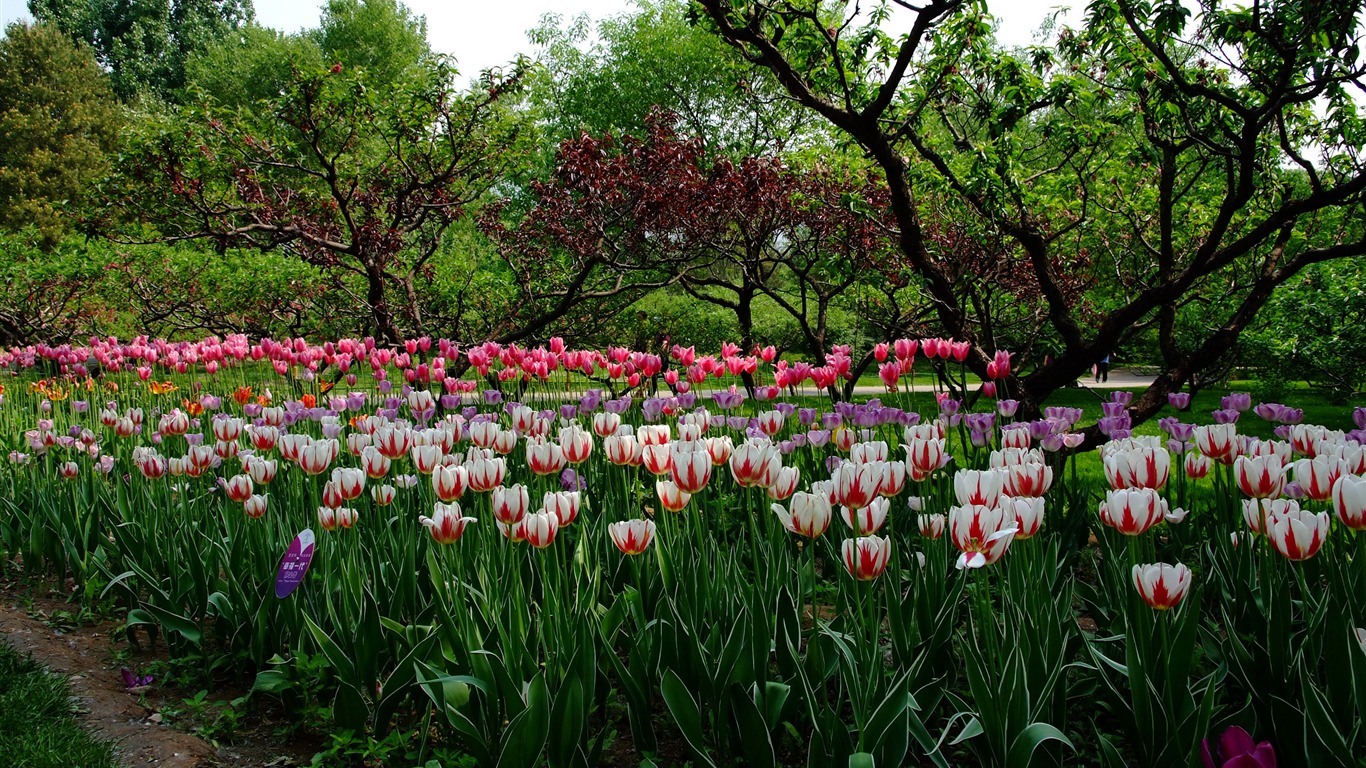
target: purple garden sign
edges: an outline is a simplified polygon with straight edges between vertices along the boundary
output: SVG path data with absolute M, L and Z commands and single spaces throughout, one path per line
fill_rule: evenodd
M 279 566 L 275 590 L 276 597 L 282 599 L 291 594 L 303 580 L 308 569 L 314 552 L 315 537 L 311 529 L 305 529 L 294 539 Z

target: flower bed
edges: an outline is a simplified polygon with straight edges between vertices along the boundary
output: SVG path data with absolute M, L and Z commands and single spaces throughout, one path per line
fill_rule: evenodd
M 842 374 L 838 349 L 823 367 L 775 360 L 772 354 L 594 351 L 417 341 L 396 352 L 353 339 L 321 345 L 235 338 L 192 343 L 96 341 L 87 347 L 13 349 L 0 359 L 12 372 L 0 411 L 7 437 L 0 547 L 33 572 L 73 578 L 91 598 L 125 602 L 130 633 L 150 633 L 223 674 L 254 672 L 257 692 L 329 707 L 338 732 L 409 734 L 419 757 L 462 753 L 485 765 L 598 765 L 619 738 L 640 755 L 666 754 L 698 764 L 947 765 L 970 753 L 982 764 L 1218 765 L 1273 748 L 1282 765 L 1350 765 L 1366 747 L 1366 492 L 1365 409 L 1350 434 L 1302 423 L 1295 408 L 1231 394 L 1201 426 L 1169 416 L 1162 437 L 1130 435 L 1127 392 L 1115 392 L 1100 416 L 1105 487 L 1076 472 L 1082 410 L 1050 407 L 1038 421 L 1018 421 L 1013 401 L 954 391 L 833 404 L 816 396 Z M 962 360 L 958 343 L 906 341 L 887 346 L 882 378 L 892 390 L 920 355 Z M 1276 440 L 1241 437 L 1240 419 L 1273 422 Z M 998 353 L 990 375 L 1007 376 L 1010 356 Z

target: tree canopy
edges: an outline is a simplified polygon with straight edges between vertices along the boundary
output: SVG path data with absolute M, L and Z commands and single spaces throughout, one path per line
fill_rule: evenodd
M 109 71 L 114 90 L 122 100 L 148 95 L 165 100 L 177 100 L 186 84 L 186 63 L 193 55 L 251 23 L 255 15 L 251 0 L 29 0 L 29 10 L 37 20 L 52 25 L 93 50 L 98 61 Z
M 79 209 L 81 202 L 93 193 L 92 182 L 104 174 L 115 146 L 122 118 L 107 79 L 88 49 L 75 45 L 58 30 L 48 25 L 16 23 L 7 28 L 0 42 L 0 227 L 15 230 L 31 227 L 44 248 L 51 248 L 76 221 L 70 212 Z
M 855 141 L 884 173 L 902 251 L 920 276 L 943 331 L 976 344 L 972 365 L 984 373 L 987 351 L 1004 346 L 981 308 L 964 300 L 956 277 L 958 254 L 939 252 L 926 234 L 930 215 L 966 215 L 1005 239 L 1001 257 L 1014 263 L 1038 301 L 1060 354 L 1007 387 L 1034 405 L 1140 330 L 1152 327 L 1165 371 L 1135 407 L 1141 419 L 1165 404 L 1165 396 L 1229 350 L 1274 290 L 1311 263 L 1366 254 L 1366 233 L 1360 216 L 1366 173 L 1360 154 L 1366 124 L 1349 92 L 1366 84 L 1359 48 L 1360 3 L 1279 2 L 1244 8 L 1213 2 L 1098 0 L 1088 6 L 1084 27 L 1059 29 L 1055 45 L 1008 52 L 995 44 L 986 4 L 952 0 L 897 5 L 912 18 L 908 33 L 896 39 L 882 29 L 887 10 L 862 15 L 843 3 L 698 0 L 715 32 L 748 59 L 769 69 L 792 97 Z M 1211 289 L 1229 298 L 1224 313 L 1177 334 L 1178 316 L 1189 299 Z M 948 209 L 927 204 L 947 199 Z

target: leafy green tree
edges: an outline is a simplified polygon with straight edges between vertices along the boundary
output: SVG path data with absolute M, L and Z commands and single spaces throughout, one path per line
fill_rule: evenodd
M 72 211 L 78 208 L 107 168 L 117 140 L 121 114 L 106 77 L 88 50 L 78 46 L 50 25 L 11 24 L 0 44 L 0 227 L 16 230 L 31 227 L 41 247 L 52 249 L 73 223 Z
M 428 71 L 433 55 L 428 42 L 425 18 L 415 15 L 396 0 L 328 0 L 323 12 L 320 27 L 306 34 L 313 39 L 328 63 L 340 63 L 347 68 L 361 68 L 367 71 L 367 82 L 373 87 L 384 87 L 424 76 Z
M 660 107 L 678 116 L 680 132 L 700 139 L 709 151 L 738 156 L 796 148 L 813 140 L 819 123 L 790 99 L 766 70 L 743 60 L 718 39 L 692 22 L 687 3 L 680 0 L 638 0 L 637 10 L 604 19 L 593 29 L 585 15 L 567 21 L 560 15 L 547 14 L 529 36 L 540 48 L 538 69 L 530 82 L 529 98 L 546 122 L 551 145 L 581 135 L 645 135 L 652 110 Z
M 1360 259 L 1313 265 L 1274 295 L 1255 328 L 1243 339 L 1243 361 L 1267 373 L 1266 380 L 1285 383 L 1301 380 L 1326 390 L 1338 401 L 1344 403 L 1366 391 L 1366 266 Z M 1280 397 L 1286 393 L 1270 391 L 1265 395 Z
M 1362 2 L 1286 1 L 1242 7 L 1206 0 L 1097 0 L 1089 4 L 1084 28 L 1058 30 L 1056 45 L 1007 52 L 995 44 L 986 2 L 936 0 L 918 5 L 896 0 L 861 15 L 855 4 L 802 0 L 694 0 L 715 32 L 747 58 L 768 68 L 791 96 L 860 146 L 884 173 L 902 253 L 921 281 L 941 332 L 976 343 L 970 366 L 984 374 L 989 351 L 1002 346 L 982 312 L 957 290 L 962 261 L 926 236 L 933 202 L 946 199 L 1005 239 L 1003 258 L 1016 269 L 1060 349 L 1054 360 L 1002 385 L 1032 409 L 1140 329 L 1153 328 L 1162 362 L 1158 380 L 1133 404 L 1136 421 L 1152 416 L 1187 381 L 1229 351 L 1275 291 L 1313 263 L 1365 255 L 1366 124 L 1351 94 L 1366 87 L 1359 42 Z M 1197 333 L 1177 334 L 1178 318 L 1202 292 L 1229 300 L 1222 316 L 1206 311 Z M 910 31 L 895 38 L 883 29 L 892 6 L 900 6 Z
M 255 15 L 251 0 L 29 0 L 29 10 L 37 20 L 53 25 L 74 39 L 91 47 L 100 63 L 109 71 L 116 94 L 125 101 L 145 94 L 167 101 L 177 101 L 186 82 L 186 63 L 192 55 L 249 24 Z
M 427 41 L 424 21 L 393 0 L 332 0 L 324 7 L 319 27 L 291 35 L 255 25 L 246 26 L 237 34 L 217 39 L 189 59 L 186 66 L 188 84 L 201 96 L 208 95 L 222 107 L 246 107 L 277 96 L 289 88 L 297 73 L 339 64 L 347 70 L 364 69 L 367 87 L 387 88 L 424 75 L 434 58 Z

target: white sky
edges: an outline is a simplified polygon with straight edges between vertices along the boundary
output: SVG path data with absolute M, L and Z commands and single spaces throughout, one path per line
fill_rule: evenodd
M 416 13 L 427 17 L 429 41 L 435 49 L 454 56 L 462 73 L 472 76 L 482 69 L 508 62 L 519 53 L 535 54 L 525 32 L 535 26 L 544 13 L 557 13 L 570 18 L 585 12 L 594 20 L 629 11 L 635 5 L 629 0 L 466 0 L 407 0 L 406 5 Z M 1023 45 L 1032 42 L 1032 35 L 1052 9 L 1064 4 L 1062 0 L 994 0 L 992 9 L 1001 21 L 1000 38 L 1006 45 Z M 254 0 L 257 19 L 262 25 L 292 32 L 318 24 L 321 0 Z M 28 18 L 26 0 L 0 0 L 0 24 Z M 900 27 L 894 15 L 890 32 Z M 1080 8 L 1085 0 L 1072 0 Z

